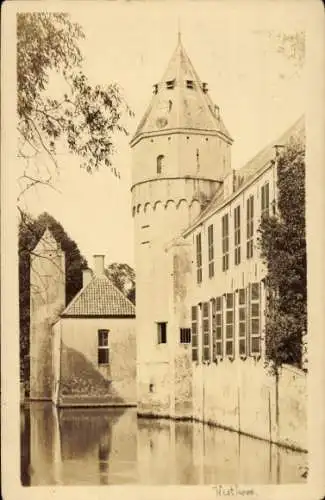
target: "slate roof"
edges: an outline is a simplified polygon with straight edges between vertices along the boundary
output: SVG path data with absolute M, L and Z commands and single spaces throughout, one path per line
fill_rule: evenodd
M 105 276 L 94 276 L 90 282 L 78 293 L 62 313 L 60 317 L 135 317 L 135 307 L 131 301 Z
M 293 125 L 276 140 L 270 143 L 242 167 L 234 171 L 236 180 L 236 190 L 226 198 L 224 192 L 224 184 L 220 185 L 210 202 L 191 225 L 184 231 L 184 235 L 188 234 L 198 225 L 215 213 L 222 206 L 235 196 L 243 189 L 250 185 L 259 175 L 270 167 L 272 161 L 275 157 L 275 146 L 283 146 L 289 143 L 289 141 L 295 137 L 305 137 L 305 117 L 301 116 Z
M 208 93 L 203 90 L 203 84 L 195 70 L 179 38 L 177 46 L 165 72 L 161 80 L 157 85 L 157 92 L 153 97 L 141 121 L 131 142 L 131 144 L 143 134 L 154 133 L 160 131 L 180 129 L 193 129 L 197 131 L 201 130 L 212 133 L 221 133 L 232 142 L 229 132 L 227 130 Z M 187 81 L 193 82 L 193 88 L 187 88 Z M 173 88 L 167 88 L 167 82 L 174 82 Z

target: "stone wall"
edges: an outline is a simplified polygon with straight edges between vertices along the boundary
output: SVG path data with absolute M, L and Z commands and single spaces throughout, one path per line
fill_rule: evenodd
M 59 405 L 94 404 L 136 404 L 136 348 L 134 319 L 96 318 L 64 318 L 60 320 L 61 326 L 60 375 Z M 109 329 L 109 366 L 104 370 L 98 366 L 98 329 Z
M 276 399 L 276 382 L 275 377 L 268 373 L 261 362 L 248 359 L 244 361 L 233 361 L 225 360 L 219 364 L 199 365 L 193 365 L 193 417 L 199 420 L 215 424 L 259 438 L 292 447 L 307 450 L 306 436 L 307 430 L 307 406 L 306 397 L 307 385 L 306 374 L 302 371 L 285 365 L 280 372 L 278 386 L 278 413 Z

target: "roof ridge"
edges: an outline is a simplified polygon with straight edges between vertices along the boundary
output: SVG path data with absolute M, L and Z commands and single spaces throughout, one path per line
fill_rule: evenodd
M 100 277 L 107 279 L 105 280 L 109 281 L 113 288 L 125 299 L 131 304 L 134 309 L 135 307 L 135 306 L 132 302 L 113 282 L 108 276 L 104 275 Z M 100 278 L 98 275 L 97 278 Z
M 69 308 L 73 306 L 82 293 L 86 290 L 93 281 L 95 277 L 94 275 L 93 275 L 90 281 L 80 289 L 74 297 L 69 303 L 61 314 L 60 316 L 62 316 L 66 313 Z

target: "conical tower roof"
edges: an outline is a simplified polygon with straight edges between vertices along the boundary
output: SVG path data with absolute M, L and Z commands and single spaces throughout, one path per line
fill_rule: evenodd
M 147 110 L 139 124 L 131 143 L 131 146 L 144 135 L 152 135 L 160 132 L 183 129 L 188 131 L 192 130 L 220 134 L 227 140 L 232 141 L 220 115 L 219 107 L 214 105 L 208 93 L 207 84 L 201 81 L 188 56 L 183 45 L 179 34 L 177 46 L 159 83 L 154 86 L 154 94 Z

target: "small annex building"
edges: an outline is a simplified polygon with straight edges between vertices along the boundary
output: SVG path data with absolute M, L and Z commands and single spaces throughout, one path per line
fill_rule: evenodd
M 132 405 L 136 403 L 136 347 L 135 324 L 135 306 L 105 275 L 104 255 L 94 255 L 94 270 L 83 270 L 83 287 L 65 308 L 65 264 L 64 253 L 47 228 L 37 247 L 38 253 L 33 258 L 31 269 L 31 282 L 34 286 L 37 279 L 39 287 L 31 287 L 30 372 L 30 400 L 50 400 L 58 406 L 118 406 Z
M 53 393 L 54 400 L 58 406 L 74 406 L 115 404 L 120 405 L 136 404 L 136 350 L 135 327 L 135 308 L 131 301 L 105 276 L 104 255 L 94 255 L 94 272 L 88 269 L 83 271 L 83 287 L 62 313 L 53 328 L 53 370 L 55 374 Z

